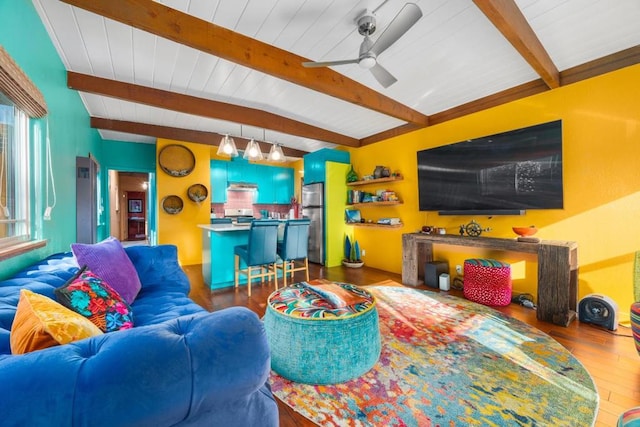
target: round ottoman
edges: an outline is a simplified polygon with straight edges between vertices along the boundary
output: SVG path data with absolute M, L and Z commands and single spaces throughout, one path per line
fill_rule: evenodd
M 640 427 L 640 407 L 636 407 L 626 411 L 622 414 L 620 416 L 618 420 L 617 427 Z
M 366 291 L 351 284 L 320 281 L 296 283 L 272 293 L 268 300 L 264 321 L 266 333 L 271 350 L 271 366 L 274 371 L 283 377 L 296 382 L 311 384 L 330 384 L 344 382 L 362 375 L 373 367 L 379 358 L 381 346 L 377 307 L 374 297 Z
M 511 279 L 510 264 L 492 259 L 487 259 L 477 258 L 475 259 L 467 259 L 464 263 L 463 286 L 463 293 L 466 299 L 488 306 L 505 306 L 510 304 L 512 292 L 512 283 Z
M 632 332 L 636 350 L 640 356 L 640 302 L 636 302 L 631 305 L 630 311 L 631 323 Z

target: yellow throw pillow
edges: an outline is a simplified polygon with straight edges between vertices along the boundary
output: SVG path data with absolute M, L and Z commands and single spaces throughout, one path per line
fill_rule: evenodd
M 49 298 L 26 289 L 22 289 L 10 335 L 10 345 L 13 354 L 21 354 L 98 335 L 104 334 L 101 330 L 86 318 Z

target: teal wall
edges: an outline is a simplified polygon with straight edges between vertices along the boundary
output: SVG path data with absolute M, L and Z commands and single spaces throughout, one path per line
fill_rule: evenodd
M 66 87 L 66 70 L 55 49 L 31 1 L 27 0 L 0 0 L 0 44 L 5 49 L 43 93 L 49 110 L 48 119 L 55 184 L 57 192 L 57 203 L 49 221 L 43 221 L 44 185 L 41 179 L 44 175 L 44 155 L 32 158 L 32 186 L 39 190 L 33 194 L 32 205 L 41 208 L 33 220 L 38 237 L 48 240 L 46 247 L 0 262 L 0 279 L 7 277 L 22 268 L 53 253 L 68 251 L 76 236 L 75 207 L 75 157 L 92 155 L 97 159 L 103 172 L 103 198 L 107 193 L 106 172 L 108 168 L 138 171 L 155 171 L 155 146 L 120 142 L 103 142 L 97 130 L 91 128 L 88 114 L 77 92 Z M 45 118 L 31 122 L 33 153 L 44 152 Z M 106 229 L 98 230 L 99 237 L 104 237 Z

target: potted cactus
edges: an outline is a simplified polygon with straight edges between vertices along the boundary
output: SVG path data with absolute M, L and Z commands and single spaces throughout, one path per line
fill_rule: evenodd
M 363 267 L 364 263 L 361 259 L 360 247 L 357 241 L 350 239 L 348 235 L 345 235 L 344 246 L 344 259 L 342 260 L 342 264 L 347 267 L 352 268 L 358 268 Z

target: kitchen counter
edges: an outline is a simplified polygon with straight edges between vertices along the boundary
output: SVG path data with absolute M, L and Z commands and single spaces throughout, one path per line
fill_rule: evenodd
M 202 229 L 202 239 L 203 243 L 202 254 L 202 272 L 205 283 L 209 285 L 210 289 L 216 289 L 234 286 L 234 247 L 240 245 L 245 245 L 248 243 L 250 223 L 242 223 L 240 224 L 199 224 L 198 227 Z M 278 238 L 282 240 L 284 228 L 284 221 L 282 221 L 279 229 Z M 240 285 L 246 285 L 246 276 L 240 276 Z
M 235 232 L 240 231 L 249 230 L 251 223 L 243 223 L 241 224 L 199 224 L 198 227 L 208 231 L 219 232 Z

